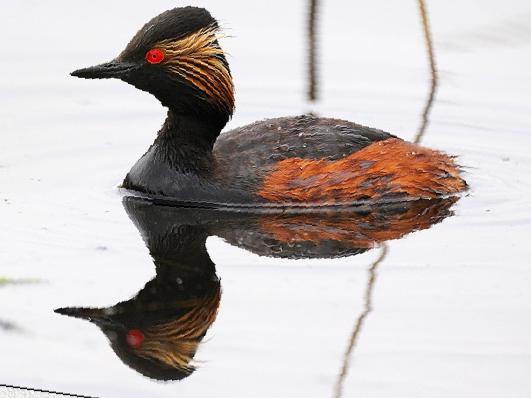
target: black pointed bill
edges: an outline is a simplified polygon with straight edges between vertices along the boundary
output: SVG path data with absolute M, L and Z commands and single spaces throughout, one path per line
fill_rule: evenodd
M 90 79 L 121 78 L 125 77 L 129 73 L 133 71 L 139 67 L 139 65 L 135 63 L 122 62 L 115 60 L 113 61 L 90 67 L 76 70 L 70 73 L 71 75 L 76 77 Z
M 54 312 L 59 314 L 82 319 L 88 320 L 97 324 L 112 324 L 112 321 L 108 318 L 109 314 L 106 309 L 93 308 L 73 307 L 65 307 L 63 308 L 59 308 L 54 310 Z

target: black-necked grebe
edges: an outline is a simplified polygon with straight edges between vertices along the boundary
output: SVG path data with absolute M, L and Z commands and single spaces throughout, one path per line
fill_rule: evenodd
M 168 110 L 168 115 L 153 144 L 131 169 L 123 183 L 123 187 L 167 200 L 205 205 L 228 206 L 315 206 L 425 199 L 455 194 L 466 189 L 466 183 L 460 176 L 460 171 L 452 157 L 402 140 L 386 132 L 341 120 L 308 116 L 288 117 L 264 120 L 220 134 L 234 110 L 234 90 L 230 69 L 217 37 L 218 23 L 204 8 L 182 7 L 164 12 L 147 23 L 133 38 L 122 53 L 113 62 L 74 71 L 71 75 L 84 78 L 118 78 L 154 95 Z

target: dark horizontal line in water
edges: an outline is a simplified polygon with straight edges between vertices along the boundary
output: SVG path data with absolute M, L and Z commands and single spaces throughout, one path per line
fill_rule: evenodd
M 184 201 L 168 198 L 145 195 L 136 193 L 133 195 L 124 195 L 124 197 L 143 201 L 162 206 L 185 208 L 207 209 L 221 211 L 243 213 L 273 214 L 278 213 L 311 213 L 334 212 L 362 212 L 385 208 L 390 208 L 412 202 L 421 201 L 428 203 L 432 203 L 432 201 L 443 200 L 461 195 L 452 195 L 442 196 L 434 199 L 420 198 L 407 198 L 382 200 L 377 202 L 372 202 L 369 200 L 354 202 L 329 204 L 309 203 L 284 203 L 280 204 L 272 203 L 252 204 L 236 203 L 232 204 L 209 202 L 202 202 Z
M 91 396 L 83 395 L 68 393 L 59 392 L 51 390 L 46 390 L 26 387 L 4 384 L 0 384 L 0 388 L 4 388 L 15 389 L 23 391 L 30 391 L 48 394 L 58 395 L 71 397 L 86 398 L 95 398 L 97 397 Z

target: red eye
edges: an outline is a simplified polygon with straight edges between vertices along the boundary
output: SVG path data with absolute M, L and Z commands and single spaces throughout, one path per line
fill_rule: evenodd
M 163 61 L 165 56 L 163 51 L 157 48 L 156 48 L 149 50 L 146 54 L 146 59 L 148 63 L 153 64 L 157 64 Z
M 139 348 L 142 344 L 145 338 L 144 334 L 140 330 L 136 329 L 132 329 L 127 332 L 126 336 L 126 340 L 129 346 L 133 348 Z

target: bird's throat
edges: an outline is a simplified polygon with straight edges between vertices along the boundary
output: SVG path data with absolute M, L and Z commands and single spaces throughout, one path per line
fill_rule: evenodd
M 158 148 L 158 153 L 173 167 L 184 173 L 191 173 L 203 174 L 211 172 L 213 167 L 212 154 L 212 148 L 222 129 L 193 115 L 185 115 L 177 113 L 170 109 L 166 119 L 154 143 Z

